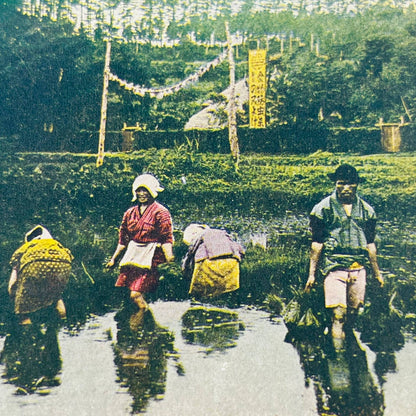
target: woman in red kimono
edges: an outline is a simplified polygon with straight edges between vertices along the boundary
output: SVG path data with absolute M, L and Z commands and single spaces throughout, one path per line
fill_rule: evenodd
M 132 187 L 133 201 L 138 201 L 137 205 L 128 209 L 124 214 L 119 233 L 119 239 L 117 247 L 107 266 L 109 268 L 113 267 L 119 255 L 124 251 L 124 255 L 120 261 L 120 273 L 115 287 L 129 287 L 131 300 L 141 309 L 147 309 L 148 306 L 142 294 L 156 290 L 159 280 L 157 266 L 162 263 L 173 261 L 173 230 L 171 216 L 167 208 L 155 201 L 157 196 L 163 189 L 156 178 L 150 174 L 143 174 L 136 178 Z

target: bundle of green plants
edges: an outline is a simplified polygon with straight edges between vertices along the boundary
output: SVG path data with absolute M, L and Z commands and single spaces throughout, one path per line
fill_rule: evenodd
M 403 327 L 404 323 L 404 313 L 395 307 L 395 300 L 397 296 L 396 290 L 391 294 L 385 290 L 375 290 L 370 286 L 367 303 L 363 311 L 359 316 L 358 327 L 361 332 L 361 340 L 368 344 L 372 350 L 377 351 L 393 352 L 400 349 L 404 343 Z
M 291 295 L 290 286 L 299 287 L 303 284 L 304 276 L 306 276 L 308 264 L 308 250 L 306 244 L 301 243 L 294 234 L 290 240 L 277 242 L 276 245 L 265 248 L 259 245 L 251 245 L 247 248 L 245 257 L 241 264 L 240 295 L 243 302 L 251 302 L 258 305 L 265 304 L 271 312 L 279 313 L 279 310 L 273 310 L 273 305 L 278 308 L 278 302 L 274 302 L 270 296 L 272 294 L 284 300 L 288 299 Z
M 311 333 L 323 332 L 323 330 L 327 324 L 327 318 L 325 309 L 323 303 L 322 291 L 318 289 L 313 289 L 308 293 L 302 290 L 292 287 L 293 298 L 285 305 L 282 314 L 284 323 L 288 329 L 292 334 Z

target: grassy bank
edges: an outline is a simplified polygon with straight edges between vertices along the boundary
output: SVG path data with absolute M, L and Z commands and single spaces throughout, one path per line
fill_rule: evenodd
M 191 206 L 203 204 L 208 213 L 216 214 L 226 208 L 226 212 L 258 213 L 263 210 L 274 215 L 288 209 L 303 212 L 331 190 L 332 186 L 326 174 L 332 172 L 339 163 L 347 162 L 357 167 L 365 181 L 360 187 L 360 193 L 373 202 L 381 216 L 408 212 L 416 189 L 416 153 L 365 155 L 335 154 L 320 152 L 308 156 L 292 155 L 271 156 L 257 155 L 242 155 L 239 169 L 236 173 L 229 155 L 207 154 L 186 151 L 186 147 L 179 147 L 173 150 L 152 150 L 123 154 L 107 154 L 103 166 L 95 168 L 95 155 L 84 154 L 30 153 L 11 155 L 2 155 L 0 159 L 2 200 L 2 208 L 25 207 L 27 220 L 38 217 L 48 205 L 48 218 L 54 217 L 63 207 L 84 216 L 105 214 L 105 218 L 118 218 L 119 212 L 129 205 L 131 195 L 130 186 L 135 176 L 144 171 L 150 171 L 157 175 L 167 190 L 159 197 L 179 216 Z M 8 219 L 13 219 L 13 214 L 7 211 Z
M 88 154 L 30 153 L 0 156 L 0 189 L 3 223 L 8 225 L 8 232 L 2 234 L 0 242 L 4 252 L 10 251 L 9 242 L 14 248 L 30 226 L 41 223 L 51 228 L 56 236 L 68 244 L 76 242 L 90 244 L 95 240 L 113 238 L 124 210 L 131 204 L 131 185 L 136 175 L 145 171 L 151 172 L 158 176 L 165 188 L 158 199 L 170 208 L 177 229 L 181 230 L 191 221 L 211 222 L 216 225 L 228 222 L 231 228 L 237 232 L 262 231 L 266 219 L 277 218 L 284 219 L 287 214 L 306 215 L 315 203 L 331 191 L 333 186 L 326 176 L 340 163 L 347 162 L 357 167 L 365 181 L 358 190 L 376 209 L 380 219 L 393 221 L 415 215 L 414 198 L 416 191 L 416 154 L 411 153 L 362 156 L 346 154 L 317 153 L 305 156 L 295 155 L 268 156 L 260 155 L 242 155 L 238 173 L 229 155 L 207 154 L 191 152 L 186 148 L 180 147 L 173 150 L 152 150 L 123 154 L 107 154 L 103 166 L 95 168 L 96 156 Z M 283 222 L 276 232 L 284 232 Z

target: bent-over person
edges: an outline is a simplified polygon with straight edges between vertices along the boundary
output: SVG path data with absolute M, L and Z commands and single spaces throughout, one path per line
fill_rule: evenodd
M 224 230 L 216 229 L 212 229 L 205 225 L 199 224 L 190 224 L 184 231 L 183 241 L 189 246 L 188 251 L 182 261 L 182 269 L 185 276 L 191 280 L 189 294 L 195 297 L 213 297 L 239 289 L 240 264 L 245 252 L 242 246 L 231 238 L 231 236 Z
M 38 225 L 25 235 L 25 243 L 14 252 L 10 261 L 12 269 L 7 291 L 14 302 L 14 312 L 19 316 L 21 324 L 31 324 L 30 314 L 47 307 L 53 305 L 61 318 L 66 319 L 66 310 L 62 295 L 68 283 L 71 271 L 71 265 L 73 258 L 71 252 L 51 236 L 50 232 L 44 226 Z

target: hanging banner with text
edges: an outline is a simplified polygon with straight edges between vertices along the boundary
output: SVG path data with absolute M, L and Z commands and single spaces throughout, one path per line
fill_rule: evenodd
M 263 49 L 249 50 L 249 112 L 250 128 L 266 128 L 266 54 L 266 50 Z

